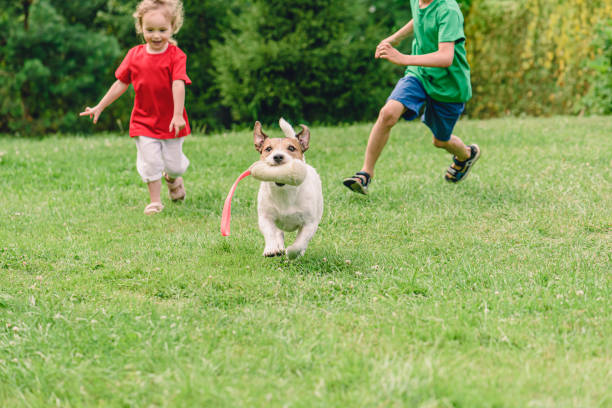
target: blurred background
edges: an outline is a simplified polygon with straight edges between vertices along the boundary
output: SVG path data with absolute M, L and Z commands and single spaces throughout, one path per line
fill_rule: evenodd
M 251 126 L 255 119 L 272 124 L 282 115 L 292 123 L 333 124 L 373 121 L 404 68 L 372 58 L 377 44 L 411 19 L 408 0 L 184 0 L 185 24 L 175 39 L 188 57 L 188 74 L 194 83 L 187 90 L 186 106 L 194 132 L 207 133 L 235 127 Z M 458 0 L 463 12 L 474 96 L 467 105 L 466 116 L 474 118 L 527 115 L 531 116 L 612 114 L 612 0 Z M 90 133 L 98 131 L 127 131 L 133 98 L 132 89 L 105 111 L 96 127 L 77 115 L 84 107 L 95 105 L 114 81 L 114 72 L 129 48 L 143 42 L 135 33 L 132 13 L 139 0 L 0 0 L 0 132 L 20 136 L 38 136 L 49 133 Z M 398 49 L 408 53 L 412 41 L 408 38 Z

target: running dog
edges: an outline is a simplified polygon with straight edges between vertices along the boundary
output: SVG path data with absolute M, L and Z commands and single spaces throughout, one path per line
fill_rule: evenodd
M 305 164 L 304 153 L 309 147 L 310 137 L 310 131 L 306 125 L 300 125 L 302 129 L 297 135 L 291 125 L 281 118 L 279 124 L 285 136 L 284 138 L 270 138 L 263 133 L 261 123 L 257 121 L 254 126 L 254 147 L 260 154 L 260 161 L 269 166 L 283 166 L 297 160 L 302 162 L 306 168 L 306 176 L 301 184 L 296 186 L 265 181 L 261 182 L 258 197 L 258 223 L 265 240 L 264 256 L 269 257 L 286 255 L 291 260 L 304 254 L 319 225 L 323 210 L 323 200 L 321 182 L 320 178 L 315 169 L 309 165 Z M 298 230 L 294 243 L 285 249 L 284 232 L 289 232 Z

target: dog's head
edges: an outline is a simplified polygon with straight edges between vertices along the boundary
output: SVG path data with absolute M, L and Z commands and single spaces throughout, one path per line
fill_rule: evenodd
M 307 126 L 301 125 L 302 129 L 297 135 L 287 122 L 281 119 L 280 123 L 286 138 L 269 138 L 263 131 L 260 121 L 255 122 L 254 131 L 254 144 L 255 148 L 260 154 L 260 160 L 265 162 L 269 165 L 273 166 L 285 164 L 292 160 L 300 160 L 304 161 L 304 152 L 309 148 L 310 132 Z

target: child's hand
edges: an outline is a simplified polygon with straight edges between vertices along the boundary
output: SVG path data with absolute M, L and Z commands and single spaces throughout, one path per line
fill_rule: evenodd
M 388 45 L 391 43 L 386 39 L 384 40 L 382 40 L 377 46 L 375 52 L 375 58 L 380 58 L 381 50 L 383 49 L 383 45 L 387 44 Z
M 178 137 L 178 135 L 181 129 L 183 129 L 186 125 L 186 123 L 182 115 L 178 115 L 180 116 L 173 116 L 172 120 L 169 127 L 169 131 L 173 131 L 174 129 L 175 137 Z
M 402 61 L 403 55 L 388 42 L 384 41 L 377 46 L 375 54 L 375 58 L 380 58 L 388 60 L 388 61 L 398 65 L 406 65 Z
M 93 123 L 96 124 L 101 113 L 102 113 L 102 109 L 97 106 L 96 106 L 92 108 L 86 107 L 85 111 L 80 113 L 80 116 L 88 116 L 93 119 Z

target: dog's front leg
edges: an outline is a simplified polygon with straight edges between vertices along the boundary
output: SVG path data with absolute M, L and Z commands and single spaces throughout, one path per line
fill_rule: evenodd
M 292 245 L 287 248 L 287 255 L 289 259 L 294 259 L 300 256 L 304 255 L 310 241 L 313 237 L 318 227 L 318 224 L 315 223 L 302 226 L 299 230 L 295 241 Z
M 264 237 L 265 243 L 265 248 L 262 256 L 268 257 L 281 256 L 285 254 L 284 241 L 284 232 L 278 228 L 271 219 L 264 217 L 259 217 L 259 227 Z

